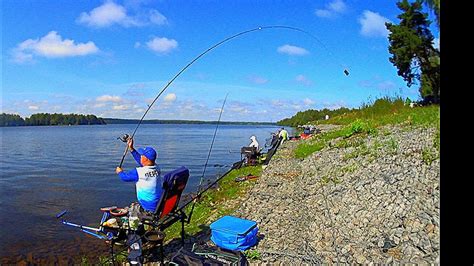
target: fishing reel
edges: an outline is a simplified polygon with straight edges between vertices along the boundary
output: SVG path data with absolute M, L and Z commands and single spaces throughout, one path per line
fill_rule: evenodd
M 125 143 L 127 143 L 130 138 L 130 136 L 128 134 L 124 134 L 123 136 L 116 138 L 118 139 Z

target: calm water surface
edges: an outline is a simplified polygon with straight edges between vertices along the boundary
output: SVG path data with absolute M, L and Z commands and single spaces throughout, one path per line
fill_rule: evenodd
M 55 215 L 66 208 L 68 212 L 68 220 L 87 225 L 97 226 L 101 216 L 100 207 L 116 205 L 123 207 L 136 200 L 134 183 L 126 183 L 121 181 L 115 173 L 126 145 L 117 139 L 121 135 L 132 132 L 136 125 L 127 125 L 68 126 L 46 127 L 18 127 L 0 128 L 1 137 L 0 162 L 0 224 L 2 239 L 0 243 L 0 256 L 17 256 L 30 253 L 36 256 L 48 256 L 72 252 L 64 247 L 72 241 L 98 241 L 77 230 L 61 225 L 55 220 Z M 215 125 L 141 125 L 135 137 L 135 147 L 152 146 L 158 151 L 158 161 L 163 173 L 184 165 L 190 169 L 191 175 L 186 191 L 195 192 L 200 179 L 215 129 Z M 261 146 L 265 145 L 265 139 L 279 128 L 274 126 L 260 126 L 220 125 L 206 172 L 206 178 L 212 179 L 228 170 L 235 161 L 240 160 L 240 147 L 248 145 L 250 135 L 256 135 Z M 124 164 L 125 171 L 135 167 L 134 159 L 128 154 Z

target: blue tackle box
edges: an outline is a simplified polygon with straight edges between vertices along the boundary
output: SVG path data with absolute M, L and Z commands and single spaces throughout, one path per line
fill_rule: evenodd
M 256 244 L 257 240 L 258 227 L 255 221 L 248 220 L 232 216 L 224 216 L 214 222 L 210 225 L 211 233 L 211 240 L 218 246 L 225 249 L 232 250 L 237 250 L 241 251 L 246 250 Z

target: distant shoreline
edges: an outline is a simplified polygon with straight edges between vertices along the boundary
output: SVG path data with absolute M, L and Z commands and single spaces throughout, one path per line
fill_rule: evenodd
M 47 113 L 40 113 L 34 114 L 29 117 L 23 118 L 16 114 L 0 113 L 0 127 L 34 126 L 61 126 L 84 125 L 122 124 L 137 124 L 141 121 L 138 119 L 101 118 L 94 115 L 73 114 Z M 215 124 L 219 121 L 185 120 L 167 120 L 151 119 L 149 120 L 143 120 L 141 124 Z M 236 125 L 277 125 L 276 123 L 270 122 L 254 122 L 220 121 L 219 124 Z

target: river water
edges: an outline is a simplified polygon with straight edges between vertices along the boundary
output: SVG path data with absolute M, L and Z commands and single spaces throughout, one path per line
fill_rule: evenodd
M 116 205 L 123 207 L 136 200 L 134 183 L 123 183 L 115 173 L 115 168 L 119 163 L 125 147 L 117 138 L 125 133 L 131 133 L 136 125 L 61 126 L 29 127 L 16 127 L 0 128 L 1 138 L 0 161 L 0 226 L 1 230 L 0 257 L 15 257 L 27 255 L 35 257 L 43 257 L 74 253 L 71 249 L 78 249 L 76 243 L 90 243 L 101 242 L 73 228 L 64 226 L 56 220 L 55 215 L 63 210 L 68 210 L 67 220 L 97 227 L 101 217 L 100 207 Z M 145 124 L 140 127 L 135 137 L 135 147 L 152 146 L 157 150 L 158 155 L 157 162 L 164 173 L 180 166 L 189 167 L 191 175 L 185 192 L 192 192 L 196 191 L 205 163 L 216 125 L 164 124 L 149 125 Z M 262 147 L 266 139 L 279 128 L 275 126 L 220 125 L 205 176 L 209 179 L 214 179 L 231 168 L 233 162 L 240 160 L 240 148 L 250 143 L 249 137 L 254 134 Z M 135 163 L 131 155 L 127 155 L 124 165 L 125 170 L 135 168 Z

